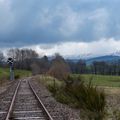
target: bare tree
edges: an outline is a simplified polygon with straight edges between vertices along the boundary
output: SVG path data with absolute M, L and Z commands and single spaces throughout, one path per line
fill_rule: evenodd
M 4 56 L 2 52 L 0 50 L 0 61 L 1 63 L 4 59 Z
M 15 48 L 17 49 L 10 49 L 7 54 L 9 56 L 7 57 L 12 57 L 15 61 L 15 66 L 20 69 L 30 69 L 31 62 L 34 61 L 32 60 L 38 57 L 38 55 L 34 50 L 30 49 L 19 49 Z
M 65 58 L 63 58 L 59 55 L 58 54 L 54 57 L 56 58 L 52 60 L 52 64 L 48 72 L 48 74 L 52 75 L 50 76 L 54 76 L 54 77 L 59 79 L 60 80 L 65 80 L 67 78 L 71 71 L 70 72 L 70 67 L 69 66 L 64 59 Z
M 85 60 L 81 60 L 81 59 L 77 62 L 76 67 L 76 73 L 82 74 L 86 73 L 87 69 L 86 71 L 86 64 Z
M 7 52 L 7 56 L 12 58 L 15 59 L 16 55 L 16 50 L 18 49 L 9 49 Z
M 40 68 L 37 63 L 35 63 L 35 62 L 31 64 L 31 68 L 33 76 L 34 75 L 39 74 Z

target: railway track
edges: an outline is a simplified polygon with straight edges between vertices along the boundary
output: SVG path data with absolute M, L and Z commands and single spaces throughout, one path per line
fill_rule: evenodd
M 3 111 L 5 112 L 1 112 L 0 120 L 53 120 L 53 119 L 45 107 L 36 93 L 34 89 L 30 83 L 28 79 L 25 79 L 20 81 L 14 86 L 12 87 L 14 87 L 12 92 L 10 92 L 8 96 L 10 97 L 9 101 L 8 104 L 9 102 L 9 107 L 5 108 L 7 109 Z M 6 98 L 5 100 L 7 101 Z M 3 116 L 5 117 L 2 117 Z

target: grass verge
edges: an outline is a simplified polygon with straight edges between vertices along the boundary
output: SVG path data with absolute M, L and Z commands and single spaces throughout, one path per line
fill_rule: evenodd
M 89 84 L 84 83 L 83 78 L 78 77 L 78 78 L 69 77 L 66 81 L 60 81 L 51 77 L 47 76 L 40 76 L 40 77 L 39 81 L 43 83 L 49 90 L 52 93 L 56 100 L 64 104 L 66 104 L 72 107 L 76 108 L 81 109 L 82 113 L 82 119 L 97 120 L 103 120 L 103 119 L 105 115 L 105 107 L 106 103 L 105 94 L 103 90 L 97 89 L 97 87 L 93 86 L 90 80 Z
M 90 78 L 92 77 L 94 79 L 92 81 L 93 85 L 102 86 L 103 86 L 107 87 L 105 86 L 110 87 L 120 87 L 120 76 L 116 76 L 104 75 L 98 75 L 84 74 L 83 75 L 77 74 L 72 74 L 71 76 L 75 78 L 81 76 L 79 77 L 83 77 L 84 81 L 87 83 L 88 83 Z
M 10 77 L 9 73 L 10 75 L 9 70 L 8 68 L 0 68 L 0 84 L 1 84 L 9 80 L 9 75 Z M 19 70 L 15 69 L 14 71 L 15 79 L 22 78 L 23 77 L 27 77 L 32 75 L 30 71 L 23 70 Z

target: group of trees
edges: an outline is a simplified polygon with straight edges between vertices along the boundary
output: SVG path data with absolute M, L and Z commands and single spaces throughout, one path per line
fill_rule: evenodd
M 46 71 L 48 71 L 50 67 L 50 63 L 47 56 L 43 56 L 42 58 L 34 59 L 32 62 L 30 66 L 31 66 L 32 73 L 35 75 L 36 74 L 44 74 L 48 72 Z
M 68 64 L 63 57 L 57 54 L 56 54 L 54 58 L 51 60 L 49 60 L 47 56 L 45 56 L 41 58 L 34 60 L 34 61 L 31 65 L 32 72 L 34 75 L 37 74 L 48 74 L 55 77 L 55 78 L 62 79 L 66 79 L 66 78 L 69 74 L 71 72 L 70 68 Z
M 14 61 L 14 66 L 19 69 L 24 69 L 29 70 L 31 67 L 30 66 L 34 60 L 34 59 L 38 58 L 38 55 L 34 50 L 30 49 L 11 49 L 7 52 L 7 56 L 13 58 L 15 62 Z
M 97 62 L 99 61 L 94 61 L 93 63 L 89 64 L 87 64 L 85 60 L 81 60 L 81 59 L 77 62 L 69 61 L 71 60 L 66 60 L 61 56 L 57 54 L 56 54 L 54 58 L 51 60 L 49 60 L 47 56 L 45 56 L 41 58 L 37 59 L 33 62 L 31 66 L 33 71 L 34 71 L 34 74 L 38 73 L 42 74 L 47 73 L 52 74 L 56 74 L 53 76 L 57 75 L 58 77 L 63 75 L 59 75 L 61 74 L 65 74 L 63 73 L 67 74 L 71 72 L 71 73 L 80 74 L 92 74 L 109 75 L 120 75 L 120 60 L 115 62 L 109 62 L 101 61 Z
M 80 59 L 78 62 L 74 62 L 70 60 L 67 61 L 71 69 L 72 73 L 80 74 L 84 74 L 88 72 L 87 65 L 85 61 Z
M 66 77 L 69 73 L 82 74 L 93 74 L 110 75 L 120 75 L 120 60 L 115 62 L 107 62 L 103 61 L 97 62 L 99 61 L 94 61 L 93 63 L 89 64 L 87 64 L 85 60 L 81 60 L 81 59 L 76 62 L 70 61 L 71 60 L 66 60 L 61 56 L 58 54 L 57 54 L 51 59 L 50 59 L 46 56 L 41 57 L 43 58 L 39 58 L 39 56 L 34 50 L 30 49 L 11 49 L 7 51 L 7 57 L 9 57 L 13 58 L 15 62 L 14 63 L 14 67 L 18 69 L 21 69 L 32 70 L 32 72 L 34 75 L 37 74 L 48 74 L 52 75 L 56 77 L 56 75 L 59 79 L 62 78 Z M 7 66 L 7 61 L 6 63 L 5 58 L 2 52 L 0 52 L 0 66 Z
M 69 61 L 70 62 L 68 62 L 70 66 L 73 73 L 84 74 L 93 74 L 108 75 L 120 75 L 120 60 L 113 62 L 98 61 L 94 61 L 93 63 L 87 65 L 85 60 L 79 60 L 77 63 Z
M 39 56 L 34 50 L 28 49 L 11 49 L 7 51 L 7 55 L 8 59 L 10 57 L 14 59 L 14 67 L 18 69 L 22 69 L 31 70 L 33 74 L 33 75 L 40 74 L 48 74 L 52 76 L 56 77 L 60 79 L 65 79 L 70 72 L 71 71 L 69 66 L 68 64 L 63 57 L 58 54 L 56 54 L 52 60 L 48 60 L 50 59 L 46 56 L 41 57 L 43 58 L 39 58 Z M 4 62 L 4 67 L 8 66 L 6 61 L 8 61 L 3 59 L 5 58 L 2 52 L 0 54 L 0 60 L 3 65 Z
M 0 52 L 0 66 L 5 67 L 7 67 L 7 58 L 13 58 L 14 62 L 14 67 L 19 69 L 23 69 L 30 70 L 31 66 L 30 66 L 34 59 L 38 58 L 38 55 L 34 50 L 30 49 L 11 49 L 7 51 L 6 56 L 7 56 L 6 58 L 2 52 Z
M 110 62 L 110 63 L 102 61 L 100 62 L 93 62 L 93 64 L 91 68 L 92 68 L 92 73 L 96 74 L 109 75 L 120 75 L 120 60 L 119 60 L 115 62 Z

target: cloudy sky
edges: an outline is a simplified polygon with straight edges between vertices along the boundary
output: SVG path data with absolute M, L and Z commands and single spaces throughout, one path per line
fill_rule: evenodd
M 34 49 L 41 55 L 51 55 L 55 53 L 59 53 L 62 55 L 67 57 L 96 56 L 114 53 L 120 51 L 120 14 L 119 16 L 120 9 L 119 4 L 120 6 L 120 0 L 0 0 L 0 49 L 4 50 L 10 48 L 17 47 L 21 48 L 25 47 Z

